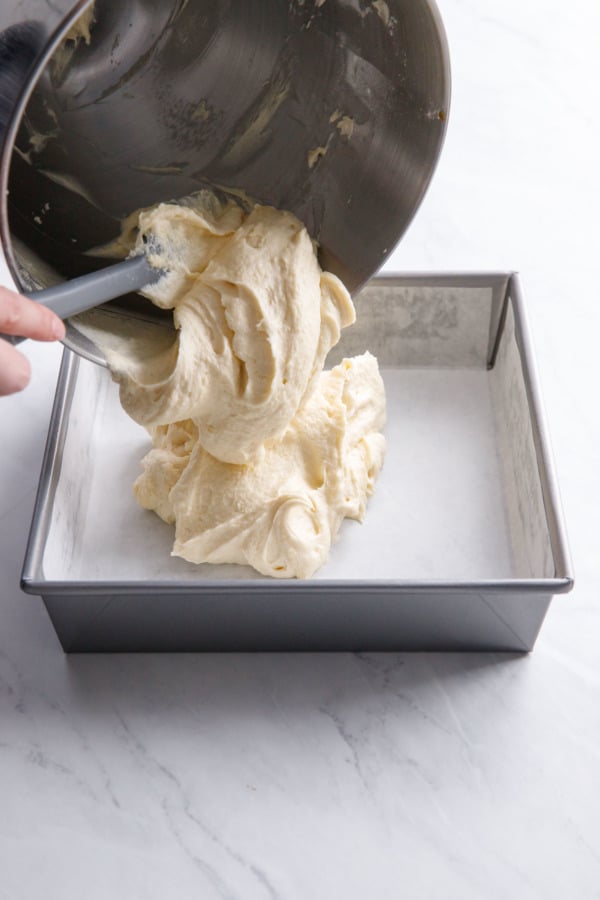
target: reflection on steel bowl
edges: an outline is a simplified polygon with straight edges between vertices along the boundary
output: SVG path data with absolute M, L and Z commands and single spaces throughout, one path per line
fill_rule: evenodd
M 408 226 L 428 186 L 443 143 L 449 104 L 449 61 L 443 27 L 433 0 L 305 0 L 249 0 L 242 4 L 227 0 L 100 0 L 53 13 L 46 3 L 29 1 L 32 10 L 27 27 L 13 23 L 3 31 L 3 82 L 20 83 L 21 93 L 4 117 L 5 143 L 0 171 L 3 202 L 2 243 L 12 272 L 20 287 L 38 287 L 87 272 L 106 264 L 87 252 L 117 237 L 124 217 L 138 208 L 208 188 L 291 211 L 303 221 L 320 247 L 321 265 L 337 274 L 353 292 L 376 272 Z M 71 326 L 67 343 L 81 351 L 80 335 Z M 9 13 L 0 13 L 1 26 Z

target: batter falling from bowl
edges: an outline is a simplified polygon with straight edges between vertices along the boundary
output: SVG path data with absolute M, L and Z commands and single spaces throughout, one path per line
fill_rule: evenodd
M 134 252 L 145 252 L 152 264 L 168 273 L 143 293 L 158 306 L 172 310 L 178 338 L 159 353 L 120 353 L 106 347 L 106 355 L 125 411 L 150 432 L 154 448 L 142 460 L 143 471 L 133 487 L 138 502 L 175 526 L 174 554 L 192 562 L 250 564 L 265 576 L 309 578 L 325 561 L 344 517 L 361 520 L 384 458 L 385 394 L 376 359 L 367 352 L 324 372 L 324 358 L 356 316 L 350 295 L 337 277 L 320 269 L 314 245 L 302 223 L 294 215 L 257 204 L 247 213 L 234 203 L 222 203 L 206 192 L 180 203 L 161 204 L 138 214 Z

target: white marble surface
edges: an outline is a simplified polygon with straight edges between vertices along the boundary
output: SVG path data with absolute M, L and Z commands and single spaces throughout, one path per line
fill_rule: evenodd
M 523 277 L 577 575 L 575 593 L 555 599 L 532 656 L 510 658 L 486 655 L 64 657 L 39 600 L 21 594 L 18 582 L 59 358 L 58 348 L 27 345 L 35 376 L 23 396 L 2 400 L 0 479 L 0 899 L 38 898 L 269 898 L 535 898 L 600 898 L 600 674 L 598 408 L 600 307 L 597 274 L 600 131 L 598 108 L 600 10 L 589 0 L 506 0 L 502 3 L 440 0 L 453 55 L 454 87 L 450 133 L 434 185 L 389 267 L 404 269 L 519 269 Z

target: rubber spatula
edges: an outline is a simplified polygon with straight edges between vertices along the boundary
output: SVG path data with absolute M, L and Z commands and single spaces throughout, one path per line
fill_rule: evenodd
M 75 278 L 41 290 L 26 292 L 26 296 L 48 307 L 62 319 L 78 314 L 108 301 L 156 282 L 165 271 L 151 266 L 145 255 L 141 254 L 91 273 Z M 23 337 L 7 337 L 11 343 L 19 343 Z

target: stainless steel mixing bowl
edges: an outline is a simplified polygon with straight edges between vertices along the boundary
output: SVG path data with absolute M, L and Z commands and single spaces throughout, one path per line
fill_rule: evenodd
M 123 218 L 137 208 L 181 197 L 207 187 L 293 211 L 319 243 L 321 264 L 339 275 L 354 292 L 378 269 L 410 223 L 431 179 L 443 143 L 449 104 L 449 62 L 443 27 L 433 0 L 141 0 L 96 0 L 95 4 L 24 0 L 0 11 L 0 90 L 6 99 L 0 114 L 5 143 L 0 164 L 1 238 L 9 266 L 18 286 L 29 289 L 88 272 L 102 264 L 85 252 L 118 236 Z M 65 343 L 100 362 L 101 356 L 71 322 Z M 71 26 L 93 6 L 93 25 L 74 34 Z

